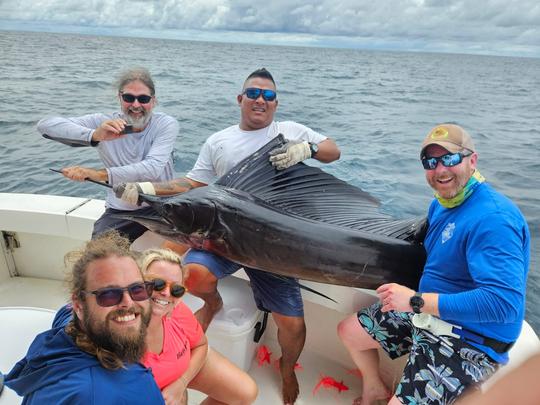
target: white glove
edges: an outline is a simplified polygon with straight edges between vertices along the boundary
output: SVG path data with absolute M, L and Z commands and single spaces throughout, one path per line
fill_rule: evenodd
M 308 141 L 289 141 L 282 146 L 271 151 L 269 159 L 273 166 L 280 170 L 282 170 L 292 166 L 297 163 L 301 162 L 311 157 L 311 150 Z
M 118 185 L 113 186 L 113 190 L 116 196 L 124 201 L 134 205 L 141 205 L 141 202 L 139 198 L 141 194 L 156 195 L 155 189 L 152 183 L 148 182 L 144 182 L 140 183 L 122 183 Z

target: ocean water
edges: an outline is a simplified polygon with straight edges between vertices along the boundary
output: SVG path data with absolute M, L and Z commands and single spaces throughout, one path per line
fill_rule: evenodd
M 91 148 L 72 148 L 41 138 L 34 127 L 40 118 L 53 115 L 74 116 L 95 112 L 116 110 L 118 106 L 113 80 L 122 69 L 133 66 L 146 66 L 152 73 L 157 87 L 158 109 L 178 118 L 181 128 L 175 149 L 175 169 L 179 176 L 191 168 L 205 139 L 214 132 L 238 122 L 239 114 L 236 98 L 245 77 L 256 68 L 265 67 L 271 71 L 278 84 L 279 104 L 276 120 L 293 120 L 307 125 L 336 140 L 342 151 L 342 159 L 324 167 L 328 172 L 365 190 L 380 199 L 383 210 L 397 217 L 424 215 L 432 196 L 418 159 L 420 142 L 431 127 L 442 122 L 454 122 L 467 128 L 474 138 L 479 154 L 479 168 L 488 181 L 516 202 L 528 220 L 532 236 L 526 317 L 536 331 L 540 333 L 540 245 L 540 165 L 538 144 L 540 140 L 540 59 L 441 54 L 384 52 L 338 49 L 284 47 L 167 40 L 0 31 L 0 84 L 4 101 L 0 110 L 0 191 L 80 196 L 102 198 L 104 194 L 100 187 L 92 184 L 71 182 L 47 169 L 75 165 L 101 168 L 97 154 Z

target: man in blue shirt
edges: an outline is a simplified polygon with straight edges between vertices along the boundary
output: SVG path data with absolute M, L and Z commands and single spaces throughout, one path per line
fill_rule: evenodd
M 72 311 L 59 311 L 51 329 L 38 335 L 30 347 L 26 356 L 18 362 L 5 378 L 5 384 L 24 398 L 23 404 L 94 404 L 98 405 L 117 403 L 144 404 L 164 404 L 163 398 L 150 370 L 138 362 L 145 350 L 145 336 L 151 313 L 149 298 L 152 292 L 152 284 L 144 282 L 142 275 L 129 249 L 129 242 L 114 232 L 109 232 L 89 242 L 84 250 L 76 253 L 71 279 Z M 73 314 L 71 321 L 65 327 L 65 319 Z
M 412 403 L 441 404 L 450 403 L 466 388 L 486 379 L 502 364 L 508 362 L 508 351 L 519 335 L 524 317 L 526 281 L 529 264 L 530 237 L 527 223 L 517 207 L 507 198 L 491 187 L 477 169 L 478 154 L 468 133 L 458 125 L 442 124 L 432 129 L 423 142 L 420 156 L 428 184 L 437 192 L 428 212 L 428 228 L 424 243 L 427 254 L 427 259 L 417 292 L 404 286 L 393 283 L 380 286 L 377 291 L 380 302 L 362 310 L 341 322 L 337 329 L 339 335 L 363 375 L 363 396 L 357 400 L 358 404 L 366 405 L 377 399 L 391 398 L 390 404 Z M 403 376 L 393 396 L 379 376 L 377 350 L 380 346 L 393 358 L 409 353 Z

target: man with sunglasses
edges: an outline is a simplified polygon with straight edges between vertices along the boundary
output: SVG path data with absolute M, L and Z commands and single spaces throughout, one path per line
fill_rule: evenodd
M 435 191 L 435 198 L 429 208 L 427 233 L 424 241 L 427 259 L 417 292 L 404 286 L 393 283 L 380 286 L 377 291 L 380 302 L 362 310 L 341 322 L 337 332 L 363 375 L 362 397 L 357 400 L 358 404 L 366 405 L 377 399 L 391 398 L 389 404 L 413 403 L 442 404 L 452 403 L 467 387 L 475 387 L 494 373 L 500 365 L 508 362 L 508 352 L 519 335 L 524 317 L 526 281 L 528 271 L 530 237 L 527 223 L 518 208 L 507 198 L 491 187 L 477 169 L 478 156 L 471 138 L 463 128 L 452 124 L 441 124 L 431 130 L 423 142 L 420 155 L 427 182 Z M 379 375 L 377 350 L 380 346 L 393 359 L 408 353 L 409 357 L 401 380 L 393 396 Z
M 225 174 L 244 158 L 248 157 L 281 133 L 289 142 L 282 148 L 273 152 L 270 160 L 280 170 L 311 157 L 325 163 L 331 162 L 340 158 L 340 151 L 332 140 L 303 125 L 290 121 L 281 122 L 273 121 L 278 102 L 275 82 L 270 72 L 263 68 L 255 71 L 248 76 L 236 100 L 240 108 L 240 123 L 227 128 L 214 134 L 207 139 L 192 170 L 183 178 L 166 183 L 129 183 L 115 188 L 119 197 L 132 203 L 138 203 L 140 193 L 163 195 L 178 193 L 206 185 Z M 283 399 L 286 404 L 295 402 L 299 392 L 298 383 L 293 369 L 303 348 L 305 337 L 305 325 L 303 315 L 303 304 L 299 287 L 296 279 L 281 280 L 267 273 L 245 268 L 250 280 L 255 299 L 260 308 L 271 312 L 278 327 L 279 342 L 282 350 L 280 365 Z M 242 266 L 205 251 L 191 249 L 185 256 L 184 262 L 189 269 L 188 287 L 191 293 L 203 299 L 206 304 L 195 314 L 205 330 L 218 310 L 222 307 L 222 300 L 217 290 L 217 281 L 239 270 Z
M 109 232 L 89 242 L 82 251 L 73 253 L 72 257 L 76 258 L 70 279 L 71 305 L 61 308 L 53 322 L 53 329 L 39 334 L 31 345 L 25 358 L 18 362 L 6 377 L 6 385 L 23 397 L 26 404 L 98 404 L 126 403 L 135 404 L 164 404 L 163 398 L 151 372 L 139 362 L 145 351 L 145 337 L 151 314 L 150 297 L 154 284 L 144 282 L 142 274 L 129 249 L 129 241 L 114 232 Z
M 72 146 L 89 146 L 96 147 L 104 167 L 99 169 L 77 166 L 66 167 L 61 170 L 64 176 L 74 181 L 84 181 L 88 179 L 107 183 L 111 185 L 135 181 L 167 181 L 172 179 L 174 174 L 173 157 L 174 144 L 179 130 L 179 125 L 176 119 L 163 113 L 153 111 L 156 104 L 155 87 L 149 72 L 143 68 L 135 68 L 123 72 L 118 80 L 117 89 L 121 112 L 99 113 L 69 118 L 55 117 L 42 119 L 38 124 L 38 131 L 45 137 Z M 137 215 L 148 215 L 154 211 L 146 205 L 142 207 L 128 203 L 116 197 L 113 191 L 109 189 L 106 200 L 106 211 L 94 224 L 92 238 L 109 229 L 116 229 L 126 235 L 132 242 L 146 231 L 145 227 L 135 222 L 114 217 L 114 215 L 137 210 Z

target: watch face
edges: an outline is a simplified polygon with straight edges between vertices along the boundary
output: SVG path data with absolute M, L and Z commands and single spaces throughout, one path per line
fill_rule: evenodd
M 410 298 L 410 304 L 412 308 L 415 313 L 420 313 L 420 309 L 424 306 L 424 302 L 423 298 L 419 295 L 414 295 L 414 296 Z
M 420 306 L 423 302 L 422 298 L 418 296 L 412 296 L 410 300 L 411 306 Z
M 319 149 L 317 144 L 315 144 L 311 143 L 310 145 L 311 155 L 312 157 L 317 153 Z

